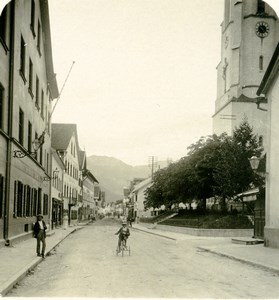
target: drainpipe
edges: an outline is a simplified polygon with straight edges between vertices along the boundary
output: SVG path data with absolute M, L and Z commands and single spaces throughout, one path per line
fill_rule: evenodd
M 10 23 L 10 52 L 9 75 L 9 79 L 8 112 L 8 137 L 7 141 L 6 164 L 6 175 L 5 186 L 4 219 L 4 238 L 9 245 L 8 239 L 9 235 L 9 215 L 10 201 L 11 179 L 11 169 L 12 147 L 13 121 L 13 104 L 14 88 L 13 90 L 14 82 L 14 49 L 15 27 L 15 0 L 11 0 Z

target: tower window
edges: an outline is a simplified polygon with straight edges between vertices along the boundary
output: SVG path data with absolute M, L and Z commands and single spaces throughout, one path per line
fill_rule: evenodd
M 262 54 L 259 58 L 259 70 L 262 71 L 263 69 L 263 58 Z
M 257 9 L 257 14 L 261 15 L 264 14 L 265 14 L 265 2 L 262 0 L 258 0 Z

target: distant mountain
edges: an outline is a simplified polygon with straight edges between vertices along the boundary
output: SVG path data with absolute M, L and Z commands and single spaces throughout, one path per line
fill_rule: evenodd
M 89 169 L 99 182 L 101 187 L 102 191 L 105 191 L 106 197 L 106 201 L 109 202 L 115 201 L 123 198 L 123 187 L 128 187 L 131 181 L 135 178 L 148 178 L 151 174 L 151 169 L 147 166 L 132 166 L 125 163 L 117 159 L 112 157 L 102 156 L 97 156 L 93 155 L 88 157 L 87 158 L 87 168 Z M 160 166 L 166 166 L 166 162 L 159 162 Z

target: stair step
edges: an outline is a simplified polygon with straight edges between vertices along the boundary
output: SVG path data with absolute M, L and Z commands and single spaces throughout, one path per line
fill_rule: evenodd
M 264 243 L 264 240 L 251 238 L 232 238 L 232 243 L 238 244 L 249 245 L 253 245 L 260 244 Z

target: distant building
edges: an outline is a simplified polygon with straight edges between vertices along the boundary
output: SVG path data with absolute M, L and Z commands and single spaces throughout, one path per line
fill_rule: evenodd
M 50 181 L 44 181 L 45 176 L 51 177 L 51 162 L 50 117 L 52 100 L 58 97 L 58 88 L 53 67 L 48 2 L 41 0 L 24 1 L 18 0 L 13 0 L 6 5 L 0 17 L 0 156 L 0 241 L 17 238 L 24 238 L 31 235 L 33 223 L 36 219 L 36 215 L 40 213 L 44 215 L 44 220 L 49 224 L 50 204 Z
M 47 177 L 44 179 L 51 181 L 51 212 L 50 216 L 51 224 L 51 228 L 59 227 L 63 225 L 64 210 L 63 195 L 63 189 L 64 175 L 66 168 L 62 158 L 59 152 L 52 148 L 52 168 L 51 177 Z
M 73 224 L 74 225 L 78 223 L 78 208 L 82 205 L 82 201 L 81 182 L 80 178 L 82 175 L 80 168 L 79 155 L 79 146 L 78 141 L 77 128 L 76 124 L 51 124 L 52 131 L 52 135 L 51 144 L 61 158 L 65 166 L 65 171 L 63 183 L 63 211 L 68 215 L 68 219 L 69 225 Z
M 97 206 L 94 195 L 95 193 L 95 188 L 99 183 L 98 181 L 92 173 L 88 170 L 87 169 L 85 176 L 83 176 L 83 198 L 82 207 L 81 220 L 92 219 L 90 218 L 95 218 L 97 214 Z
M 152 213 L 153 209 L 150 209 L 146 210 L 144 206 L 144 201 L 146 200 L 145 196 L 144 192 L 145 194 L 146 189 L 152 185 L 152 178 L 150 177 L 146 179 L 135 185 L 132 191 L 131 192 L 131 202 L 133 206 L 134 213 L 133 214 L 135 218 L 137 217 L 141 218 L 142 217 L 150 217 Z

